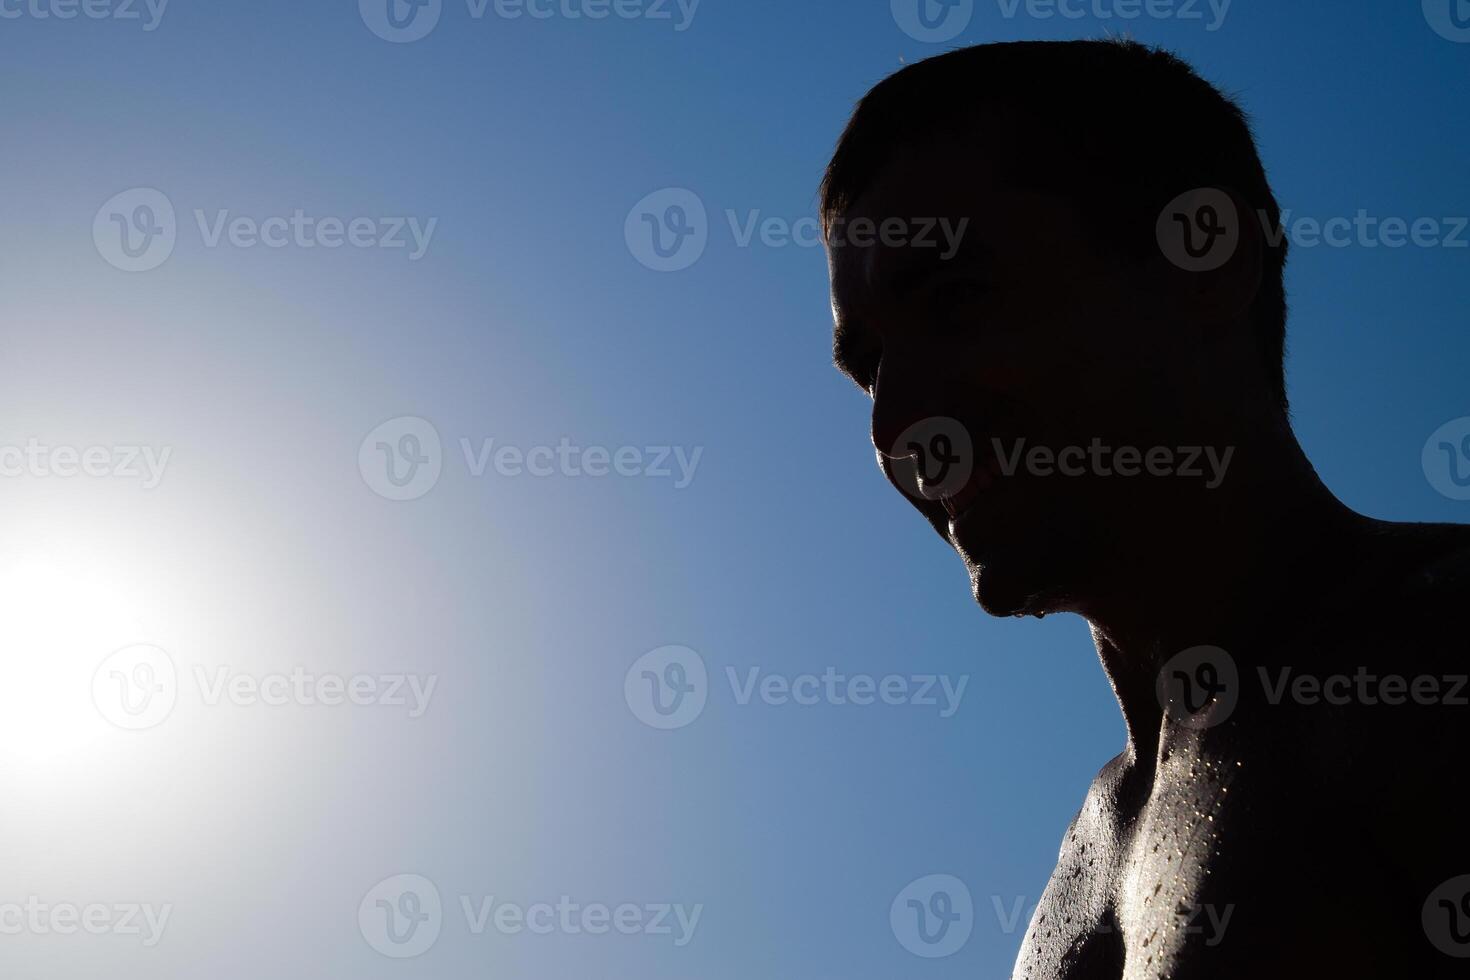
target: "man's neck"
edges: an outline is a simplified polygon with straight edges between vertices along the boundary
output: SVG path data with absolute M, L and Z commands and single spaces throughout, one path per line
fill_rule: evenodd
M 1326 598 L 1364 552 L 1361 543 L 1373 523 L 1347 508 L 1322 484 L 1292 437 L 1251 452 L 1239 452 L 1229 482 L 1218 491 L 1189 497 L 1175 512 L 1160 513 L 1153 532 L 1134 549 L 1140 565 L 1125 569 L 1084 608 L 1102 664 L 1122 708 L 1131 748 L 1140 761 L 1153 762 L 1164 712 L 1156 693 L 1157 671 L 1171 656 L 1194 646 L 1209 645 L 1226 649 L 1244 668 L 1264 637 L 1271 633 L 1285 604 L 1312 606 Z

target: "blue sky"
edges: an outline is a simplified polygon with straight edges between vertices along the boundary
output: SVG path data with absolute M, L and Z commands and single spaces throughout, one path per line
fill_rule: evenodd
M 1352 506 L 1385 519 L 1466 521 L 1470 505 L 1436 490 L 1420 461 L 1431 432 L 1468 414 L 1466 314 L 1470 49 L 1445 4 L 1156 3 L 1132 20 L 1126 0 L 1063 4 L 980 2 L 956 10 L 945 41 L 911 37 L 887 0 L 706 0 L 693 7 L 626 0 L 601 20 L 586 0 L 536 6 L 544 18 L 443 0 L 432 31 L 405 43 L 355 3 L 89 4 L 98 17 L 57 18 L 50 0 L 0 1 L 0 74 L 7 112 L 0 187 L 0 445 L 49 453 L 0 480 L 2 659 L 13 680 L 0 706 L 1 772 L 16 804 L 0 812 L 0 902 L 171 907 L 158 943 L 121 933 L 0 935 L 0 965 L 60 977 L 311 976 L 1004 977 L 1088 780 L 1122 745 L 1122 726 L 1080 620 L 990 621 L 971 603 L 964 571 L 874 469 L 862 395 L 831 369 L 825 262 L 820 248 L 738 233 L 769 218 L 801 229 L 827 157 L 855 99 L 892 69 L 959 44 L 1122 32 L 1178 51 L 1250 111 L 1275 192 L 1292 219 L 1435 219 L 1435 245 L 1296 245 L 1290 262 L 1290 384 L 1299 435 L 1328 483 Z M 890 906 L 912 881 L 938 873 L 960 879 L 972 897 L 971 935 L 950 956 L 916 958 L 890 924 Z M 656 272 L 625 230 L 637 203 L 676 188 L 702 209 L 703 252 L 683 269 Z M 406 874 L 431 882 L 442 903 L 438 937 L 414 960 L 381 955 L 372 940 L 380 884 Z M 661 731 L 636 706 L 647 655 L 673 645 L 705 666 L 704 708 L 684 726 Z M 472 928 L 488 897 L 524 910 L 540 902 L 641 909 L 634 934 Z M 825 675 L 903 679 L 902 704 L 770 703 L 744 685 Z M 173 672 L 167 713 L 141 727 L 107 706 L 109 685 L 141 664 Z M 436 461 L 404 487 L 373 474 L 380 443 Z M 114 214 L 136 235 L 167 226 L 167 256 L 146 242 L 142 271 L 125 271 Z M 652 927 L 656 907 L 702 909 L 688 943 Z M 99 449 L 108 476 L 65 476 L 56 448 Z M 422 713 L 388 695 L 389 678 L 437 679 Z M 364 679 L 363 703 L 335 703 L 320 678 Z M 274 704 L 262 692 L 294 672 L 317 679 Z M 943 687 L 965 678 L 955 711 L 945 717 Z M 930 676 L 938 705 L 909 703 Z

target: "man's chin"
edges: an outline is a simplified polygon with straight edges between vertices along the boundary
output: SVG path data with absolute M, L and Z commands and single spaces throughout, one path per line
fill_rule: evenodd
M 1051 515 L 1046 521 L 1021 519 L 1024 515 L 1013 515 L 1011 521 L 982 523 L 972 518 L 966 527 L 951 527 L 950 541 L 963 560 L 970 577 L 973 597 L 985 612 L 993 616 L 1038 616 L 1074 610 L 1077 591 L 1073 586 L 1088 579 L 1086 556 L 1094 553 L 1090 537 L 1076 524 Z M 1065 508 L 1054 508 L 1051 514 L 1066 514 Z
M 967 561 L 972 593 L 976 601 L 987 614 L 997 617 L 1040 616 L 1067 610 L 1067 604 L 1064 597 L 1058 590 L 1039 580 L 1036 576 L 1018 573 L 1020 569 L 1008 568 L 1005 562 L 989 560 L 982 564 Z

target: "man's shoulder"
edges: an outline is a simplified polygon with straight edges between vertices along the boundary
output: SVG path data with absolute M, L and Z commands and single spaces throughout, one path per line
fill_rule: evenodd
M 1355 654 L 1363 663 L 1378 664 L 1393 662 L 1408 666 L 1419 659 L 1438 660 L 1457 642 L 1470 594 L 1470 525 L 1374 522 L 1327 601 L 1312 605 L 1305 639 L 1315 639 L 1337 654 Z
M 1384 585 L 1387 596 L 1415 601 L 1432 600 L 1439 596 L 1452 597 L 1470 592 L 1470 525 L 1435 523 L 1391 523 L 1378 526 L 1373 536 L 1381 551 L 1385 574 Z

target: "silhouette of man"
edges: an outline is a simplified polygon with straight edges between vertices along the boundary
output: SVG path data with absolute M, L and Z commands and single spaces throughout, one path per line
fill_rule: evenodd
M 959 50 L 907 67 L 877 85 L 857 106 L 823 178 L 821 208 L 830 264 L 836 364 L 872 398 L 871 436 L 883 471 L 963 559 L 978 603 L 993 616 L 1073 612 L 1085 617 L 1126 722 L 1126 748 L 1102 769 L 1071 825 L 1018 957 L 1015 978 L 1470 977 L 1470 877 L 1464 820 L 1467 646 L 1456 624 L 1470 593 L 1470 528 L 1370 520 L 1341 504 L 1319 480 L 1290 428 L 1283 370 L 1285 306 L 1279 213 L 1241 110 L 1174 56 L 1127 41 L 994 44 Z

